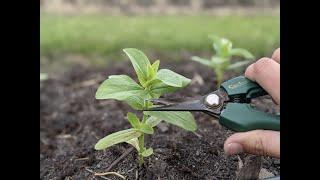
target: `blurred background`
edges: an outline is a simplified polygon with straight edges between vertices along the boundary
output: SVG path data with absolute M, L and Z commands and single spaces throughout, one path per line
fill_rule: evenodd
M 103 67 L 115 62 L 120 62 L 127 59 L 121 49 L 131 47 L 137 48 L 145 52 L 152 61 L 156 59 L 165 60 L 189 60 L 192 55 L 211 56 L 213 52 L 212 41 L 208 38 L 208 34 L 213 34 L 231 39 L 235 46 L 250 50 L 258 58 L 264 56 L 270 56 L 273 50 L 280 46 L 280 4 L 278 0 L 40 0 L 40 54 L 41 72 L 52 74 L 63 72 L 74 65 Z

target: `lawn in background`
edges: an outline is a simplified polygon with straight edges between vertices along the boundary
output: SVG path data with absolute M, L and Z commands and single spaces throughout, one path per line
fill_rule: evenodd
M 201 52 L 205 52 L 212 51 L 211 41 L 208 38 L 208 34 L 214 34 L 226 37 L 233 41 L 235 47 L 241 47 L 250 50 L 254 55 L 259 56 L 270 55 L 273 49 L 280 45 L 280 20 L 279 16 L 273 15 L 239 16 L 134 16 L 116 16 L 94 15 L 66 16 L 51 15 L 41 14 L 40 23 L 40 44 L 41 56 L 48 57 L 60 56 L 66 54 L 80 54 L 86 56 L 100 56 L 107 60 L 109 56 L 116 56 L 122 53 L 122 48 L 134 47 L 147 52 L 167 53 L 177 55 L 182 51 Z M 119 59 L 124 59 L 124 56 L 119 56 Z

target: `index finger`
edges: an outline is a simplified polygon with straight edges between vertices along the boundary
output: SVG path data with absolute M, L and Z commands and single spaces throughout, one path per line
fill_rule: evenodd
M 277 62 L 272 59 L 268 58 L 263 58 L 252 64 L 246 69 L 245 76 L 250 79 L 257 82 L 260 86 L 261 86 L 270 94 L 277 104 L 280 104 L 280 66 Z

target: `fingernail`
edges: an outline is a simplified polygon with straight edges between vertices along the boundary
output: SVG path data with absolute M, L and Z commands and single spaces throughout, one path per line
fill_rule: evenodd
M 237 143 L 231 143 L 227 145 L 226 148 L 226 152 L 228 155 L 232 155 L 241 153 L 243 152 L 243 148 L 241 144 Z

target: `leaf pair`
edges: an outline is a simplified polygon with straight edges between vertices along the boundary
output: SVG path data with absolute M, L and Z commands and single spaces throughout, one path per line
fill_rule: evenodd
M 156 72 L 159 66 L 160 61 L 153 63 L 155 64 L 151 65 L 149 60 L 145 54 L 132 48 L 126 48 L 128 49 L 124 49 L 124 51 L 130 59 L 133 66 L 137 75 L 139 81 L 142 86 L 145 87 L 146 83 L 151 79 L 152 79 Z
M 209 38 L 211 38 L 213 41 L 213 47 L 216 52 L 217 56 L 222 57 L 228 57 L 230 54 L 231 48 L 232 50 L 232 42 L 225 38 L 221 38 L 213 35 L 210 35 Z
M 213 35 L 209 35 L 209 38 L 213 40 L 213 47 L 218 57 L 231 58 L 229 57 L 235 56 L 242 57 L 246 59 L 253 59 L 254 57 L 250 52 L 244 49 L 240 48 L 233 48 L 233 43 L 229 40 L 225 38 L 221 38 L 217 36 Z
M 183 87 L 190 82 L 190 80 L 170 70 L 166 69 L 162 69 L 158 72 L 160 61 L 158 60 L 156 61 L 151 65 L 149 60 L 144 53 L 136 49 L 132 48 L 126 48 L 128 49 L 124 49 L 124 51 L 128 56 L 134 68 L 138 78 L 141 85 L 145 88 L 154 84 L 156 79 L 161 81 L 165 84 L 169 86 L 178 87 Z
M 148 148 L 148 149 L 144 147 L 142 151 L 140 149 L 139 145 L 138 138 L 134 138 L 128 141 L 127 142 L 127 143 L 132 145 L 132 146 L 136 148 L 136 149 L 139 154 L 139 156 L 146 157 L 147 157 L 153 154 L 153 150 L 152 148 Z
M 136 129 L 132 128 L 128 129 L 116 132 L 109 135 L 99 140 L 97 144 L 95 145 L 95 149 L 97 150 L 101 150 L 109 147 L 116 144 L 129 141 L 135 138 L 138 138 L 142 133 Z
M 139 129 L 135 128 L 134 126 L 139 127 L 138 123 L 139 119 L 132 113 L 127 113 L 127 117 L 130 123 L 134 128 L 132 128 L 125 130 L 120 131 L 110 134 L 107 136 L 99 140 L 95 146 L 96 151 L 97 150 L 101 150 L 109 147 L 113 145 L 125 142 L 130 144 L 136 148 L 139 153 L 140 151 L 138 141 L 138 136 L 139 138 L 142 134 L 144 132 Z M 155 117 L 149 117 L 145 123 L 147 126 L 152 128 L 159 124 L 161 120 Z
M 145 111 L 144 114 L 150 116 L 145 123 L 140 122 L 139 118 L 134 114 L 130 112 L 127 115 L 127 117 L 132 127 L 133 127 L 139 131 L 140 131 L 147 134 L 153 134 L 154 132 L 153 127 L 155 126 L 163 120 L 164 121 L 168 123 L 172 124 L 189 131 L 195 131 L 197 127 L 192 115 L 190 112 L 166 111 L 168 112 L 162 111 L 163 112 L 155 111 Z
M 184 112 L 166 111 L 168 112 L 162 111 L 163 112 L 157 111 L 145 111 L 144 113 L 149 116 L 154 117 L 160 120 L 166 121 L 168 123 L 172 124 L 189 131 L 195 131 L 197 127 L 192 115 L 190 112 Z
M 137 130 L 142 132 L 143 133 L 149 134 L 153 134 L 154 132 L 153 128 L 149 124 L 140 122 L 140 121 L 136 115 L 130 112 L 127 114 L 127 118 L 133 128 L 137 129 Z
M 166 69 L 162 69 L 158 71 L 160 61 L 158 60 L 151 65 L 148 59 L 144 54 L 144 53 L 136 49 L 128 48 L 123 51 L 128 55 L 137 75 L 140 85 L 128 76 L 124 75 L 113 75 L 103 82 L 96 92 L 96 99 L 113 99 L 127 102 L 132 108 L 137 109 L 142 109 L 144 105 L 146 99 L 157 98 L 166 93 L 174 92 L 175 91 L 186 86 L 191 80 L 170 70 Z
M 143 150 L 144 151 L 140 151 L 139 143 L 138 142 L 138 138 L 134 138 L 128 141 L 127 142 L 127 143 L 132 145 L 132 146 L 136 148 L 136 149 L 142 157 L 147 157 L 153 154 L 153 150 L 152 148 L 148 148 L 148 149 L 144 147 Z
M 153 85 L 158 83 L 157 79 L 168 86 L 177 87 L 181 88 L 187 85 L 191 80 L 180 75 L 170 70 L 166 69 L 162 69 L 158 71 L 160 63 L 159 59 L 152 64 L 152 66 L 149 60 L 144 53 L 136 49 L 132 48 L 127 48 L 123 50 L 128 56 L 133 66 L 138 77 L 139 81 L 142 86 L 142 87 L 146 88 L 150 87 L 152 89 Z
M 142 109 L 144 105 L 144 99 L 147 99 L 151 97 L 149 93 L 144 90 L 144 88 L 139 85 L 132 79 L 129 76 L 125 75 L 112 75 L 100 85 L 95 95 L 96 99 L 113 99 L 126 102 L 132 107 L 135 109 Z

